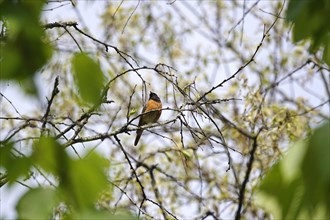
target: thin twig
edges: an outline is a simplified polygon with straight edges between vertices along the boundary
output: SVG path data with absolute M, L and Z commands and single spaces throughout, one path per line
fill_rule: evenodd
M 122 30 L 122 34 L 123 34 L 126 27 L 131 18 L 137 9 L 141 1 L 142 0 L 138 0 L 138 3 L 137 4 L 128 18 L 124 25 L 124 26 Z
M 54 98 L 59 92 L 58 86 L 59 82 L 58 79 L 58 75 L 55 79 L 55 80 L 54 84 L 53 89 L 50 100 L 47 99 L 48 103 L 46 111 L 43 117 L 42 118 L 43 122 L 42 126 L 42 130 L 43 132 L 47 123 L 49 112 L 50 114 L 50 109 L 53 102 Z
M 236 77 L 237 74 L 239 73 L 252 62 L 253 62 L 264 41 L 275 24 L 279 18 L 279 16 L 281 13 L 284 7 L 284 3 L 281 8 L 278 15 L 274 21 L 268 29 L 264 31 L 262 38 L 259 44 L 256 48 L 254 52 L 248 61 L 243 64 L 243 65 L 239 67 L 237 71 L 229 77 L 225 79 L 217 85 L 212 87 L 209 91 L 205 92 L 196 102 L 196 103 L 203 99 L 205 97 L 216 89 L 223 86 L 223 84 L 224 84 L 229 81 Z

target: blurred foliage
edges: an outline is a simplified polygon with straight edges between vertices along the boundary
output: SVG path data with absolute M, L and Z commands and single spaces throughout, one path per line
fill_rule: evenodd
M 291 148 L 285 157 L 277 163 L 265 177 L 261 184 L 259 193 L 260 205 L 266 208 L 273 214 L 275 219 L 327 219 L 330 214 L 330 164 L 329 160 L 330 146 L 330 124 L 329 122 L 315 130 L 309 140 L 296 142 Z
M 44 4 L 44 0 L 36 1 L 23 0 L 21 1 L 0 1 L 0 20 L 3 32 L 1 34 L 1 48 L 0 61 L 1 69 L 0 80 L 14 80 L 20 83 L 27 93 L 37 95 L 37 90 L 33 76 L 44 66 L 51 56 L 52 52 L 52 47 L 44 42 L 45 40 L 45 33 L 40 23 L 41 10 Z
M 87 55 L 83 53 L 75 55 L 72 59 L 73 70 L 73 74 L 79 91 L 79 95 L 83 98 L 84 101 L 96 105 L 100 105 L 102 100 L 101 93 L 103 89 L 104 83 L 104 77 L 99 65 L 92 59 Z
M 18 213 L 18 219 L 48 219 L 52 216 L 54 211 L 54 207 L 55 207 L 59 204 L 60 200 L 58 193 L 55 189 L 48 188 L 44 188 L 38 187 L 40 188 L 34 188 L 30 190 L 21 197 L 17 204 L 16 209 Z
M 91 152 L 84 158 L 80 159 L 74 159 L 70 158 L 63 147 L 51 137 L 41 137 L 41 139 L 34 144 L 34 148 L 32 153 L 29 157 L 14 156 L 16 151 L 10 143 L 1 148 L 1 167 L 5 169 L 9 175 L 8 180 L 13 183 L 22 175 L 26 176 L 26 170 L 32 166 L 39 169 L 43 170 L 52 175 L 53 178 L 58 179 L 58 188 L 43 187 L 31 188 L 19 200 L 16 207 L 19 219 L 48 219 L 56 216 L 55 207 L 65 204 L 67 210 L 60 214 L 66 216 L 70 219 L 75 218 L 93 219 L 98 218 L 108 218 L 115 217 L 118 215 L 113 215 L 108 211 L 102 211 L 95 209 L 95 205 L 102 192 L 111 190 L 109 183 L 105 174 L 109 168 L 108 161 L 95 153 Z M 119 214 L 118 216 L 124 215 L 132 219 L 130 215 L 126 214 Z M 23 164 L 22 160 L 30 162 Z
M 323 48 L 323 60 L 330 68 L 330 27 L 329 23 L 330 17 L 330 2 L 327 0 L 290 0 L 288 5 L 287 14 L 287 19 L 294 23 L 293 30 L 293 41 L 297 43 L 302 40 L 311 40 L 310 52 L 315 53 L 321 49 L 319 48 Z
M 6 144 L 1 146 L 0 151 L 0 158 L 1 156 L 0 163 L 1 167 L 5 168 L 7 172 L 7 181 L 12 184 L 13 183 L 20 177 L 22 176 L 27 177 L 31 166 L 31 162 L 29 158 L 19 156 L 15 156 L 15 155 L 13 151 L 13 145 L 12 143 L 8 143 Z

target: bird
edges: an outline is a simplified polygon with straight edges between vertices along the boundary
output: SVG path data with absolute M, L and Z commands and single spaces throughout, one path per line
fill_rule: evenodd
M 149 99 L 143 108 L 140 118 L 138 126 L 140 127 L 146 124 L 153 123 L 157 122 L 161 115 L 162 110 L 162 104 L 160 99 L 156 93 L 152 92 L 150 92 Z M 138 128 L 136 134 L 137 132 L 134 144 L 136 146 L 138 143 L 142 134 L 144 129 L 142 128 Z

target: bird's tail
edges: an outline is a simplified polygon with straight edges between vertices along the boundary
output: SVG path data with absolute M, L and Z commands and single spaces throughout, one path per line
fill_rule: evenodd
M 138 129 L 137 132 L 136 138 L 134 143 L 135 147 L 138 143 L 141 136 L 143 132 L 143 129 Z

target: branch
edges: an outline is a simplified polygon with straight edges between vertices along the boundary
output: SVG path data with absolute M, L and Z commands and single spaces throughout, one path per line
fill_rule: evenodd
M 219 220 L 219 218 L 217 218 L 215 214 L 213 214 L 215 213 L 209 210 L 205 213 L 205 215 L 200 219 L 202 220 L 206 219 L 210 216 L 214 218 L 212 219 Z
M 42 26 L 46 29 L 50 29 L 58 27 L 64 28 L 69 27 L 73 27 L 79 24 L 76 23 L 78 22 L 52 22 L 54 23 L 49 23 Z
M 167 219 L 166 213 L 165 213 L 161 198 L 160 199 L 159 192 L 159 191 L 157 187 L 155 186 L 157 185 L 156 182 L 153 172 L 154 168 L 155 170 L 156 165 L 154 166 L 152 166 L 150 170 L 149 168 L 149 173 L 151 180 L 151 182 L 154 193 L 159 205 L 159 207 L 161 210 L 162 214 L 165 220 L 166 219 Z
M 141 114 L 135 117 L 127 123 L 120 128 L 110 133 L 103 133 L 92 136 L 80 138 L 71 139 L 64 144 L 62 145 L 65 147 L 67 147 L 77 143 L 94 141 L 97 140 L 104 140 L 105 138 L 109 138 L 117 135 L 123 133 L 127 133 L 131 131 L 135 131 L 140 128 L 138 127 L 134 128 L 128 128 L 128 125 L 134 120 L 144 114 Z M 176 118 L 165 121 L 161 124 L 157 123 L 149 124 L 139 127 L 145 129 L 150 128 L 161 126 L 171 123 L 175 122 L 178 119 Z M 59 137 L 63 135 L 63 131 L 62 133 L 56 136 L 57 137 Z
M 54 85 L 50 100 L 49 101 L 47 97 L 48 105 L 46 111 L 43 117 L 42 118 L 43 122 L 42 126 L 42 130 L 43 132 L 47 123 L 47 120 L 50 110 L 52 104 L 55 96 L 59 93 L 58 84 L 58 75 L 55 79 Z
M 253 139 L 253 143 L 252 148 L 250 152 L 250 158 L 247 165 L 247 169 L 246 174 L 239 192 L 239 201 L 238 206 L 235 217 L 235 220 L 239 220 L 241 216 L 241 211 L 243 204 L 245 195 L 245 191 L 247 183 L 248 183 L 250 174 L 252 170 L 252 166 L 255 158 L 255 153 L 258 146 L 257 141 L 258 136 L 260 133 L 262 129 L 263 128 L 261 128 L 258 133 Z
M 11 105 L 17 114 L 21 117 L 23 116 L 20 114 L 20 113 L 10 100 L 4 95 L 0 92 L 0 96 L 1 96 L 8 101 L 10 105 Z
M 229 36 L 234 29 L 242 22 L 244 23 L 245 18 L 248 13 L 250 13 L 251 10 L 258 5 L 258 3 L 262 0 L 257 0 L 248 10 L 244 11 L 243 10 L 243 15 L 241 19 L 228 31 L 228 39 L 229 37 Z
M 124 26 L 122 30 L 122 34 L 123 34 L 125 29 L 127 25 L 134 13 L 137 9 L 141 1 L 142 0 L 138 0 L 138 3 L 137 4 L 130 15 L 129 16 L 127 20 L 124 25 Z
M 223 86 L 225 83 L 236 77 L 237 74 L 239 73 L 252 62 L 254 61 L 254 59 L 262 45 L 264 41 L 268 35 L 270 31 L 273 27 L 279 18 L 279 16 L 283 10 L 284 4 L 283 4 L 281 9 L 280 10 L 278 15 L 275 19 L 274 21 L 269 28 L 265 31 L 264 32 L 261 40 L 259 44 L 249 60 L 244 64 L 233 74 L 229 77 L 225 79 L 217 85 L 212 87 L 209 91 L 205 92 L 196 102 L 198 102 L 204 98 L 216 89 Z
M 114 137 L 123 153 L 124 153 L 124 155 L 130 167 L 141 189 L 143 197 L 143 201 L 141 203 L 141 208 L 144 201 L 145 201 L 147 197 L 146 196 L 145 192 L 144 191 L 144 187 L 139 179 L 137 174 L 136 173 L 135 169 L 134 169 L 132 164 L 128 156 L 126 151 L 122 145 L 120 139 L 116 136 L 118 135 L 114 135 Z

